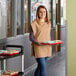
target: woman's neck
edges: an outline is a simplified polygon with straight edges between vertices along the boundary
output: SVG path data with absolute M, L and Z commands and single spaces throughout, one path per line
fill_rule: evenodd
M 42 23 L 46 21 L 43 19 L 38 20 L 41 22 L 39 23 Z

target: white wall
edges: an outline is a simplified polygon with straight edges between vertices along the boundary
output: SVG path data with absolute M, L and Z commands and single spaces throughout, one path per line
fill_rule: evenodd
M 7 20 L 6 22 L 7 18 L 7 9 L 6 4 L 6 0 L 0 0 L 0 39 L 6 38 L 6 30 Z
M 65 25 L 66 21 L 65 23 L 66 19 L 66 0 L 61 0 L 61 25 Z

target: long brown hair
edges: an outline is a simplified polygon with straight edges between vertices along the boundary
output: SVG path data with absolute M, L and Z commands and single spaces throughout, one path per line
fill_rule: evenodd
M 36 19 L 39 24 L 39 12 L 40 8 L 44 8 L 46 10 L 46 14 L 45 21 L 47 23 L 49 23 L 48 17 L 48 13 L 46 7 L 42 5 L 40 5 L 37 9 L 36 15 Z

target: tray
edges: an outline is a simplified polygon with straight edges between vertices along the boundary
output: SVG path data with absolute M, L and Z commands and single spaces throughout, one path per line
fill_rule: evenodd
M 11 75 L 7 74 L 1 74 L 0 76 L 18 76 L 19 74 L 20 73 L 16 73 Z
M 8 76 L 17 76 L 18 74 L 17 72 L 16 74 L 10 75 Z
M 47 41 L 40 44 L 47 45 L 52 45 L 63 44 L 63 41 L 59 40 L 54 40 L 50 41 Z
M 1 53 L 0 56 L 10 56 L 15 55 L 20 53 L 13 53 L 11 54 Z
M 6 75 L 9 76 L 22 76 L 23 74 L 23 72 L 18 72 L 18 73 L 11 75 Z M 1 76 L 7 76 L 5 75 L 0 75 Z
M 10 56 L 15 55 L 20 53 L 16 50 L 8 50 L 10 51 L 6 50 L 0 50 L 0 56 Z

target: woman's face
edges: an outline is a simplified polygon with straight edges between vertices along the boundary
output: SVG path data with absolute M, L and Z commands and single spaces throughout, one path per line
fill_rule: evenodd
M 39 11 L 39 18 L 41 19 L 45 19 L 46 15 L 46 9 L 42 8 L 40 8 Z

